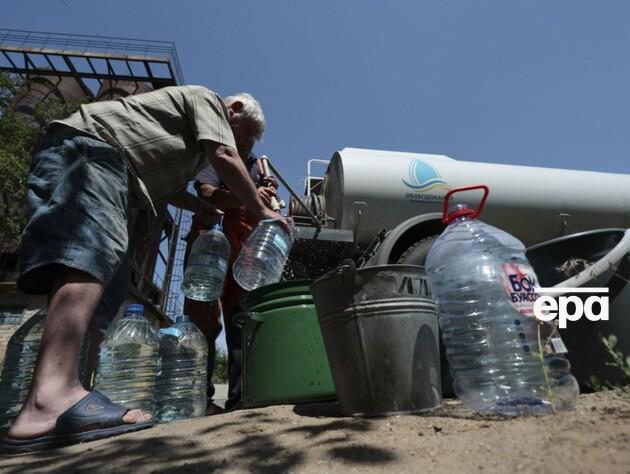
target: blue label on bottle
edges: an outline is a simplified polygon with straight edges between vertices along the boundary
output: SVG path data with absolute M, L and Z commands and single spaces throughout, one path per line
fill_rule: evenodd
M 286 254 L 288 249 L 288 245 L 281 235 L 275 235 L 273 241 L 274 245 L 284 254 Z
M 169 328 L 160 329 L 159 331 L 162 336 L 167 335 L 173 336 L 179 338 L 181 334 L 181 332 L 178 328 L 174 327 L 167 327 Z

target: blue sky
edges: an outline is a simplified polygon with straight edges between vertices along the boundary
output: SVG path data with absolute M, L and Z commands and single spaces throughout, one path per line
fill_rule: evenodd
M 186 82 L 207 86 L 223 95 L 243 90 L 251 92 L 263 103 L 269 129 L 256 151 L 270 156 L 292 184 L 304 176 L 307 158 L 329 159 L 334 151 L 347 146 L 445 154 L 460 160 L 495 162 L 628 173 L 630 149 L 630 61 L 627 54 L 630 43 L 630 3 L 626 1 L 516 1 L 494 0 L 421 2 L 415 1 L 324 0 L 320 1 L 256 1 L 203 0 L 161 1 L 26 0 L 4 3 L 2 27 L 33 30 L 175 41 Z
M 576 0 L 509 0 L 411 1 L 329 0 L 314 1 L 154 0 L 100 1 L 88 0 L 3 1 L 1 27 L 17 29 L 175 41 L 186 82 L 204 85 L 222 95 L 248 90 L 262 102 L 269 128 L 256 152 L 267 154 L 299 192 L 307 161 L 312 158 L 329 159 L 333 152 L 346 146 L 416 152 L 445 154 L 459 160 L 491 162 L 630 173 L 630 57 L 630 2 L 623 0 L 588 1 Z

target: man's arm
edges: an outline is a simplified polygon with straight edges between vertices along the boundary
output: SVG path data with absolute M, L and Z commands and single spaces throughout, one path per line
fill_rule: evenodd
M 233 148 L 210 141 L 204 139 L 203 145 L 208 161 L 214 168 L 235 197 L 241 202 L 259 219 L 277 218 L 278 215 L 266 207 L 263 201 L 257 192 L 256 188 L 248 174 L 245 166 L 238 154 Z
M 240 207 L 242 203 L 235 195 L 228 190 L 219 188 L 209 183 L 202 184 L 198 184 L 196 188 L 199 196 L 218 208 L 225 210 Z M 271 208 L 271 197 L 277 197 L 277 193 L 276 189 L 270 186 L 257 187 L 257 193 L 262 200 L 266 207 Z
M 225 210 L 240 207 L 242 202 L 230 191 L 211 185 L 213 184 L 203 183 L 205 184 L 200 184 L 196 187 L 199 197 L 202 198 L 218 208 Z
M 173 194 L 167 199 L 168 203 L 176 207 L 190 211 L 200 216 L 203 221 L 207 222 L 214 216 L 223 214 L 224 213 L 210 203 L 190 193 L 184 189 Z

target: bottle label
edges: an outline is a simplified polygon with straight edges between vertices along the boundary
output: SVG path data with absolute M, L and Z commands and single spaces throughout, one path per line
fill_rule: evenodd
M 273 242 L 276 247 L 284 254 L 286 254 L 287 253 L 288 245 L 285 240 L 284 240 L 280 234 L 276 234 L 274 237 Z
M 164 335 L 168 335 L 176 337 L 180 337 L 181 333 L 179 329 L 175 327 L 167 327 L 169 328 L 164 328 L 159 330 L 159 333 L 164 336 Z
M 539 295 L 534 291 L 538 284 L 536 276 L 532 268 L 528 265 L 509 263 L 504 263 L 502 266 L 502 282 L 511 304 L 517 311 L 525 316 L 534 317 L 533 308 L 535 302 Z

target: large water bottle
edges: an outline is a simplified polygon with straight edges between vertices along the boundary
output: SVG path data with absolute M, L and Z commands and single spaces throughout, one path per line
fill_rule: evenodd
M 470 408 L 479 412 L 513 416 L 527 413 L 540 414 L 571 407 L 579 393 L 577 382 L 571 374 L 568 359 L 554 350 L 563 345 L 557 336 L 549 345 L 554 326 L 538 321 L 533 314 L 533 305 L 536 298 L 537 276 L 526 258 L 524 245 L 510 234 L 477 220 L 488 194 L 488 189 L 485 185 L 451 190 L 445 197 L 444 221 L 448 226 L 436 241 L 427 257 L 426 268 L 432 294 L 438 305 L 439 322 L 457 396 Z M 461 204 L 447 214 L 446 207 L 450 195 L 455 192 L 470 189 L 484 189 L 484 196 L 477 212 Z
M 43 308 L 25 322 L 20 327 L 12 336 L 8 342 L 0 380 L 0 428 L 8 427 L 13 419 L 18 415 L 30 389 L 31 384 L 47 314 L 47 308 Z M 82 379 L 89 345 L 89 336 L 85 335 L 81 350 L 80 369 Z
M 205 416 L 207 405 L 207 368 L 208 346 L 206 339 L 202 332 L 189 320 L 188 316 L 178 316 L 175 324 L 168 328 L 160 330 L 160 346 L 161 368 L 157 377 L 155 395 L 156 417 L 159 422 L 164 422 L 201 416 Z
M 187 298 L 199 301 L 213 301 L 220 298 L 227 271 L 227 264 L 230 252 L 230 245 L 222 230 L 221 224 L 216 224 L 209 230 L 198 237 L 194 243 L 189 258 L 182 284 L 182 290 Z
M 12 337 L 8 344 L 0 382 L 0 427 L 6 427 L 10 425 L 11 420 L 17 416 L 28 394 L 30 388 L 40 342 L 44 327 L 45 318 L 47 313 L 46 309 L 42 309 L 21 326 Z
M 158 333 L 143 315 L 144 311 L 143 304 L 128 304 L 124 316 L 109 328 L 101 344 L 94 388 L 104 394 L 114 402 L 130 409 L 139 408 L 146 412 L 154 413 L 154 391 L 159 359 L 158 357 L 159 343 Z
M 236 282 L 243 288 L 248 291 L 280 281 L 284 266 L 286 262 L 294 240 L 293 224 L 291 219 L 285 220 L 291 229 L 288 233 L 280 223 L 283 219 L 269 219 L 260 221 L 243 246 L 233 266 L 233 275 Z

